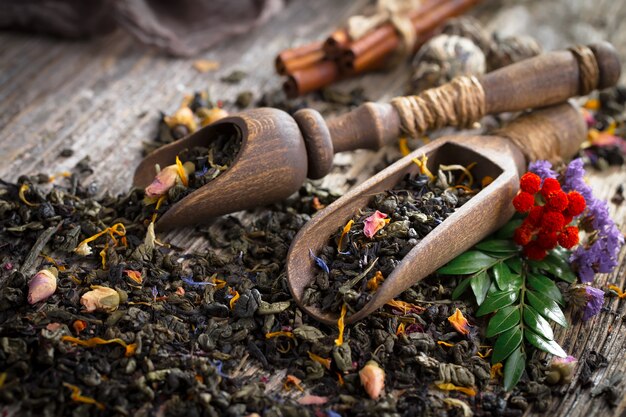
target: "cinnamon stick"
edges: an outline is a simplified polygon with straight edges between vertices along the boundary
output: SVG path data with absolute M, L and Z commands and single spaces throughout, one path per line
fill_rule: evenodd
M 297 70 L 311 66 L 315 63 L 321 61 L 325 55 L 323 48 L 323 42 L 319 41 L 298 47 L 289 49 L 283 51 L 276 57 L 275 64 L 276 71 L 281 75 L 285 75 Z
M 306 93 L 317 90 L 336 81 L 339 77 L 339 70 L 336 61 L 326 60 L 316 63 L 315 65 L 295 71 L 289 75 L 282 87 L 288 98 L 293 98 Z
M 349 48 L 343 53 L 341 60 L 341 70 L 359 71 L 362 66 L 374 61 L 382 61 L 399 46 L 400 37 L 392 24 L 385 24 L 351 44 Z M 460 14 L 464 12 L 481 0 L 452 0 L 445 2 L 426 2 L 420 10 L 427 10 L 423 12 L 416 11 L 415 15 L 411 17 L 417 37 L 433 30 L 447 19 Z
M 350 42 L 350 38 L 347 31 L 344 29 L 338 29 L 329 36 L 326 40 L 323 45 L 323 49 L 328 59 L 334 59 L 339 58 L 343 51 L 349 46 Z

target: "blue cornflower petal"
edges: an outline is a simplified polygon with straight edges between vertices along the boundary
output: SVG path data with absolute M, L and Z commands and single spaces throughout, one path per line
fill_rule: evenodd
M 314 260 L 316 262 L 317 266 L 323 270 L 327 273 L 331 272 L 330 271 L 328 266 L 323 259 L 320 258 L 314 255 L 313 251 L 310 249 L 309 248 L 310 254 L 310 255 Z

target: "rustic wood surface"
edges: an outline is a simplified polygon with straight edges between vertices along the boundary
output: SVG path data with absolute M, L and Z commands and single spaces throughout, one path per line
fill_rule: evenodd
M 238 37 L 197 57 L 220 61 L 220 70 L 201 74 L 192 68 L 193 59 L 171 59 L 144 48 L 121 32 L 89 42 L 70 42 L 6 33 L 0 35 L 0 178 L 13 181 L 22 173 L 53 173 L 70 169 L 85 156 L 90 156 L 95 171 L 91 179 L 112 192 L 124 191 L 130 185 L 134 169 L 141 159 L 141 143 L 154 134 L 159 109 L 170 113 L 177 108 L 184 93 L 208 88 L 214 98 L 231 98 L 242 90 L 266 91 L 279 85 L 280 81 L 273 71 L 273 58 L 280 49 L 324 37 L 347 17 L 363 9 L 368 1 L 339 2 L 327 0 L 311 1 L 291 1 L 282 14 L 247 36 Z M 626 64 L 626 2 L 611 0 L 496 1 L 492 0 L 475 9 L 474 14 L 502 34 L 523 33 L 535 35 L 546 49 L 562 48 L 576 42 L 587 43 L 602 39 L 611 41 L 620 53 L 624 69 Z M 558 339 L 567 351 L 580 359 L 593 350 L 607 357 L 609 365 L 593 374 L 593 386 L 619 385 L 618 406 L 612 409 L 602 397 L 593 398 L 590 388 L 582 389 L 576 384 L 563 388 L 562 395 L 555 397 L 550 413 L 556 416 L 623 416 L 626 411 L 625 381 L 617 381 L 626 371 L 626 301 L 613 298 L 604 305 L 608 308 L 588 323 L 574 322 L 568 331 L 557 329 Z M 335 163 L 349 167 L 337 170 L 324 180 L 327 185 L 346 188 L 345 176 L 368 178 L 386 154 L 398 152 L 390 148 L 377 152 L 363 151 L 336 155 Z M 403 92 L 408 76 L 408 65 L 390 73 L 369 75 L 360 80 L 341 83 L 340 88 L 363 85 L 370 100 L 385 100 Z M 610 200 L 617 186 L 626 182 L 626 168 L 590 173 L 589 180 L 597 195 Z M 613 274 L 600 276 L 597 285 L 611 283 L 623 288 L 626 284 L 626 250 L 622 250 L 620 265 Z M 173 243 L 195 249 L 206 243 L 189 237 L 189 230 L 166 235 Z M 626 231 L 626 205 L 610 204 L 610 209 L 622 232 Z M 249 75 L 237 86 L 218 81 L 235 69 L 247 71 Z M 58 156 L 62 148 L 72 148 L 75 155 L 65 158 Z

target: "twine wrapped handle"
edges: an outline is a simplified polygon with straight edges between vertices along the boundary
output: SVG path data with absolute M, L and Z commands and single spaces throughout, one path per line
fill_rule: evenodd
M 363 148 L 368 149 L 378 149 L 397 140 L 401 132 L 417 138 L 429 130 L 447 126 L 468 127 L 477 122 L 486 114 L 518 111 L 560 103 L 572 97 L 587 94 L 595 88 L 605 88 L 616 84 L 620 74 L 620 65 L 616 50 L 607 42 L 586 46 L 577 46 L 569 50 L 548 53 L 516 63 L 479 77 L 460 77 L 443 86 L 425 91 L 418 96 L 396 97 L 389 103 L 366 103 L 353 111 L 328 122 L 328 132 L 332 141 L 333 152 L 338 152 Z M 534 153 L 529 152 L 527 158 Z
M 419 95 L 394 98 L 391 103 L 397 111 L 401 121 L 402 130 L 412 137 L 418 137 L 430 129 L 437 129 L 445 126 L 470 127 L 491 111 L 487 111 L 485 93 L 481 82 L 475 77 L 460 76 L 440 87 L 428 90 Z M 590 47 L 579 45 L 568 49 L 576 60 L 579 67 L 578 95 L 585 95 L 594 90 L 600 81 L 600 70 L 594 54 Z M 538 103 L 539 107 L 548 103 Z M 541 95 L 541 91 L 532 92 Z

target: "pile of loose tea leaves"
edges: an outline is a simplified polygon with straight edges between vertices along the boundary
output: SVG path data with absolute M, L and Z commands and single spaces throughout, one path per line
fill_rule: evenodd
M 479 191 L 470 172 L 460 165 L 441 165 L 437 176 L 429 176 L 424 173 L 413 176 L 408 175 L 392 189 L 376 195 L 368 206 L 362 210 L 332 236 L 329 243 L 315 259 L 319 267 L 315 279 L 304 292 L 304 303 L 318 307 L 325 311 L 339 313 L 345 303 L 349 314 L 359 310 L 370 300 L 378 287 L 412 248 L 459 207 Z
M 146 189 L 146 198 L 144 202 L 149 206 L 154 204 L 154 215 L 159 216 L 175 203 L 216 178 L 228 169 L 240 151 L 242 138 L 238 131 L 234 129 L 222 129 L 221 131 L 216 129 L 211 140 L 204 146 L 196 146 L 190 149 L 184 149 L 177 157 L 176 164 L 166 167 L 158 173 L 152 183 Z
M 430 277 L 399 295 L 392 304 L 340 332 L 337 326 L 322 325 L 301 312 L 290 297 L 284 264 L 292 238 L 315 213 L 338 198 L 338 193 L 307 183 L 288 200 L 244 217 L 226 216 L 196 233 L 209 247 L 189 251 L 168 243 L 168 236 L 154 235 L 152 206 L 145 207 L 143 190 L 134 189 L 117 196 L 99 193 L 96 187 L 83 181 L 88 168 L 83 161 L 68 177 L 50 182 L 48 175 L 21 176 L 16 183 L 0 181 L 0 407 L 3 415 L 142 416 L 160 415 L 187 416 L 341 416 L 461 416 L 521 416 L 530 405 L 540 412 L 549 407 L 554 390 L 546 383 L 547 362 L 531 357 L 519 385 L 507 394 L 502 389 L 501 368 L 489 365 L 490 347 L 483 345 L 481 331 L 486 323 L 476 318 L 475 304 L 451 298 L 459 279 Z M 375 267 L 387 274 L 393 266 L 391 249 L 406 250 L 472 194 L 427 182 L 422 175 L 404 180 L 402 187 L 374 199 L 372 210 L 388 213 L 398 225 L 386 224 L 377 234 L 385 233 L 392 246 L 373 245 L 380 258 Z M 213 168 L 206 149 L 180 154 L 181 162 L 194 162 L 190 188 Z M 596 353 L 583 360 L 585 381 L 608 361 Z M 344 253 L 348 246 L 361 239 L 356 223 L 339 246 Z M 429 212 L 415 203 L 428 195 L 427 202 L 441 201 L 442 208 Z M 395 212 L 413 197 L 415 209 Z M 335 244 L 326 261 L 340 258 Z M 227 164 L 214 152 L 212 162 L 217 166 Z M 425 217 L 408 215 L 408 211 L 422 211 Z M 447 182 L 456 185 L 457 176 Z

